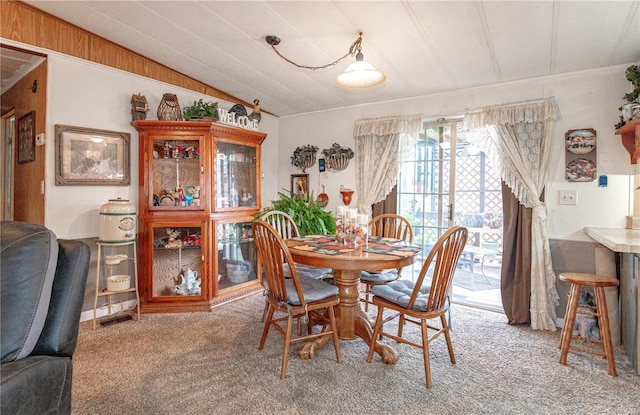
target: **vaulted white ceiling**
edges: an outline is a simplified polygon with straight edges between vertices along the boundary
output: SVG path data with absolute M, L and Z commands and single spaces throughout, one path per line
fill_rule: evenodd
M 78 0 L 56 1 L 26 0 L 29 4 L 248 102 L 259 99 L 264 110 L 282 116 L 379 101 L 384 101 L 621 64 L 640 62 L 640 1 L 225 1 L 92 1 Z M 334 85 L 333 80 L 353 59 L 349 58 L 327 69 L 312 71 L 297 68 L 279 58 L 264 40 L 266 35 L 277 35 L 281 40 L 278 51 L 301 65 L 323 65 L 345 54 L 360 30 L 364 33 L 362 46 L 365 59 L 387 75 L 387 81 L 376 88 L 364 90 L 344 90 Z

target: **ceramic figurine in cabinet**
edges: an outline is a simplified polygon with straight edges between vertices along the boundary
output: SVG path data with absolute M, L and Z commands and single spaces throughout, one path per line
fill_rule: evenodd
M 165 243 L 165 248 L 169 249 L 176 248 L 181 248 L 182 246 L 182 241 L 183 240 L 179 239 L 180 234 L 180 231 L 172 229 L 167 228 L 166 230 L 168 235 L 169 235 L 169 238 L 166 244 Z
M 186 271 L 184 270 L 180 273 L 179 277 L 180 285 L 176 280 L 176 285 L 175 289 L 178 295 L 199 295 L 201 292 L 201 281 L 198 275 L 198 272 L 191 270 L 189 267 Z

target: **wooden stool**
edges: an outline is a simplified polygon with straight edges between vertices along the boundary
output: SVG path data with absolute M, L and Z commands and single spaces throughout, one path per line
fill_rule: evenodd
M 567 354 L 570 348 L 603 356 L 606 358 L 608 365 L 608 374 L 612 376 L 617 376 L 615 365 L 614 355 L 605 293 L 605 287 L 614 287 L 619 285 L 618 281 L 615 277 L 583 273 L 561 273 L 558 278 L 571 284 L 569 299 L 566 310 L 559 348 L 561 349 L 560 363 L 566 365 Z M 573 330 L 576 317 L 576 314 L 584 314 L 593 316 L 597 316 L 600 329 L 600 340 L 594 342 L 602 342 L 603 353 L 589 349 L 570 345 L 572 338 L 582 338 L 579 336 L 573 336 Z M 589 286 L 594 287 L 596 298 L 596 307 L 591 307 L 579 306 L 579 300 L 582 286 Z

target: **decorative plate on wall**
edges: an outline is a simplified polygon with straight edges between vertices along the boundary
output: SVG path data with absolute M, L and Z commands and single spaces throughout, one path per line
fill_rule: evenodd
M 567 135 L 566 142 L 566 147 L 569 152 L 580 155 L 590 153 L 596 146 L 596 140 L 595 131 L 588 129 L 581 129 L 579 130 L 575 130 L 571 132 Z
M 593 181 L 596 177 L 596 165 L 594 161 L 587 158 L 578 158 L 567 164 L 566 169 L 566 176 L 567 180 L 577 182 Z

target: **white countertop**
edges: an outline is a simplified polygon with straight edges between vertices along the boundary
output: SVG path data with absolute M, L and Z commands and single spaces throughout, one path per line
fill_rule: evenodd
M 584 227 L 584 233 L 596 241 L 615 252 L 634 253 L 640 253 L 640 230 L 638 229 L 610 228 Z

